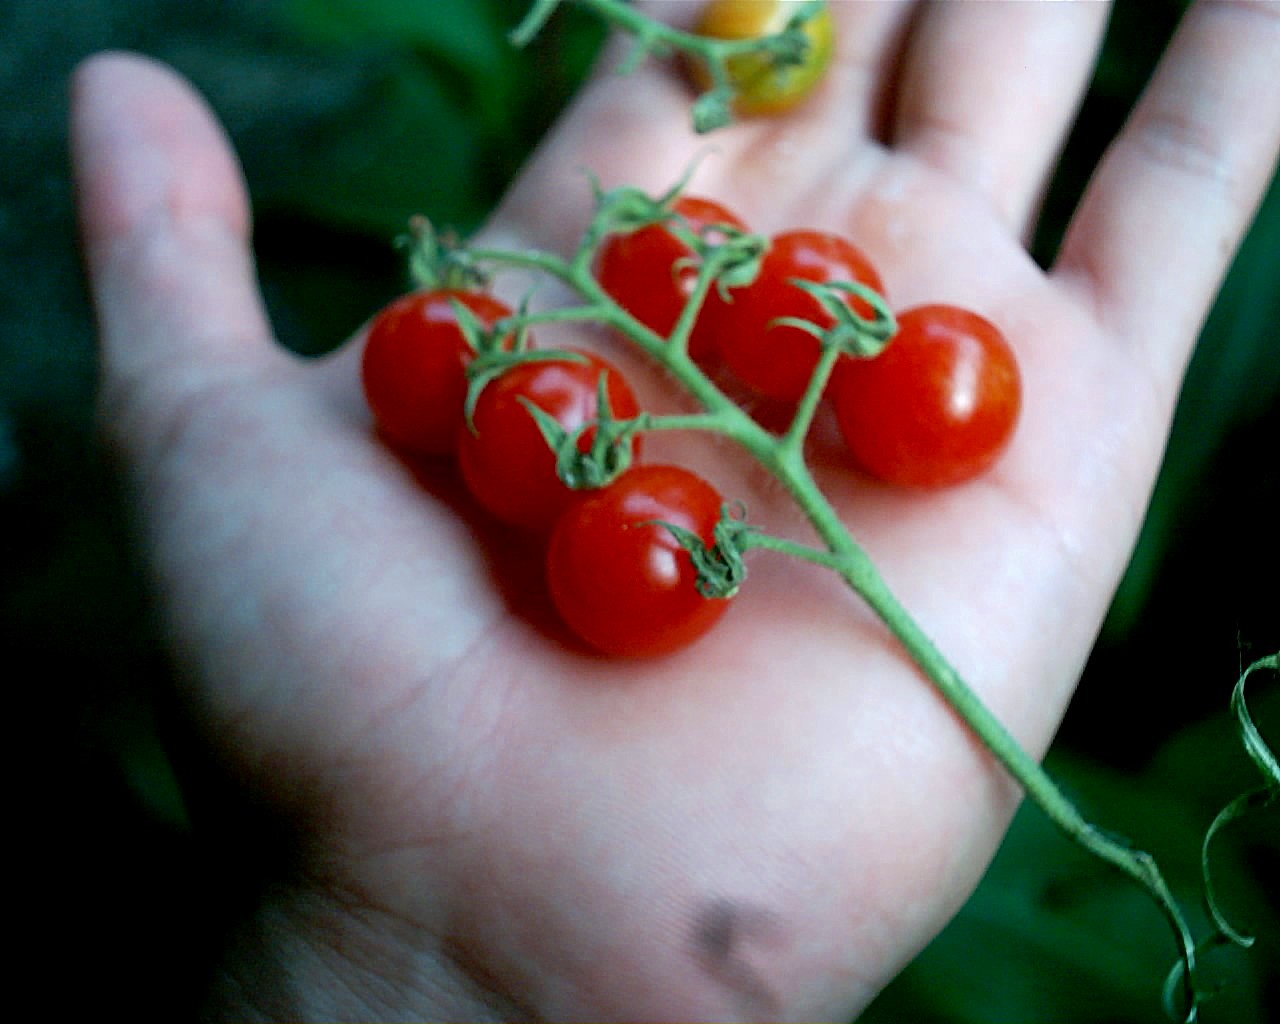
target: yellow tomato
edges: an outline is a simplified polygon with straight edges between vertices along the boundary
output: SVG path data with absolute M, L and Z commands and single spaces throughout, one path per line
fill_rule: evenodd
M 728 60 L 729 79 L 738 92 L 733 110 L 740 115 L 775 114 L 794 107 L 812 92 L 830 64 L 834 49 L 834 31 L 829 10 L 824 7 L 800 29 L 809 41 L 809 48 L 802 64 L 775 69 L 766 53 L 743 55 Z M 712 0 L 705 8 L 695 30 L 698 35 L 727 40 L 755 39 L 782 31 L 797 8 L 799 0 Z M 699 62 L 692 72 L 699 86 L 706 89 L 711 83 L 706 70 Z

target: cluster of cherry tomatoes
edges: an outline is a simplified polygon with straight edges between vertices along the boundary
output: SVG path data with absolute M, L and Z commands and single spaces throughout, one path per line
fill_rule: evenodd
M 366 398 L 382 436 L 396 449 L 417 456 L 453 455 L 470 494 L 495 519 L 546 540 L 546 577 L 552 599 L 566 625 L 590 647 L 614 656 L 649 656 L 678 650 L 708 631 L 726 609 L 727 599 L 705 597 L 685 542 L 692 536 L 712 550 L 724 502 L 711 484 L 680 466 L 642 464 L 642 437 L 627 436 L 626 469 L 601 487 L 576 491 L 562 480 L 562 460 L 548 438 L 547 423 L 579 451 L 591 451 L 603 412 L 621 422 L 639 414 L 637 399 L 621 371 L 596 353 L 570 350 L 515 361 L 482 387 L 467 418 L 468 366 L 476 356 L 460 315 L 490 330 L 513 311 L 483 291 L 439 288 L 416 291 L 391 303 L 372 321 L 361 365 Z M 1014 355 L 994 325 L 977 314 L 950 306 L 926 306 L 900 313 L 894 340 L 875 358 L 840 357 L 826 392 L 853 457 L 868 472 L 894 484 L 937 486 L 958 483 L 985 470 L 1012 434 L 1021 396 Z M 689 337 L 689 355 L 701 365 L 721 364 L 749 390 L 779 402 L 798 402 L 808 387 L 820 358 L 821 341 L 785 318 L 804 319 L 824 329 L 835 321 L 817 299 L 792 282 L 856 282 L 883 294 L 881 278 L 869 260 L 846 239 L 826 232 L 796 229 L 772 237 L 752 283 L 708 295 Z M 613 301 L 664 338 L 675 328 L 698 274 L 689 246 L 665 222 L 607 238 L 598 254 L 595 275 Z M 682 195 L 672 212 L 694 234 L 747 229 L 739 217 L 710 199 Z M 866 300 L 850 295 L 847 301 L 859 315 L 871 315 Z M 515 339 L 503 337 L 496 347 L 511 348 Z

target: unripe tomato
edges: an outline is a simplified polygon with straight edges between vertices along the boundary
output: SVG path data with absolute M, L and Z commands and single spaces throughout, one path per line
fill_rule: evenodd
M 802 31 L 810 44 L 803 63 L 783 69 L 774 68 L 766 54 L 752 54 L 732 58 L 729 62 L 730 79 L 737 91 L 734 111 L 743 116 L 774 114 L 791 109 L 808 96 L 818 84 L 831 62 L 834 51 L 834 30 L 830 12 L 825 7 L 803 25 Z M 729 40 L 755 39 L 782 31 L 794 13 L 799 0 L 712 0 L 705 8 L 694 32 L 700 35 Z M 705 68 L 695 63 L 690 70 L 700 88 L 708 88 L 710 80 Z

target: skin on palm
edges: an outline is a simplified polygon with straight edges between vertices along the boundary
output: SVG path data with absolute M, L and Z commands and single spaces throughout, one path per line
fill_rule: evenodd
M 217 136 L 164 74 L 100 65 L 79 96 L 80 156 L 89 249 L 104 333 L 111 432 L 127 452 L 178 651 L 187 658 L 195 716 L 213 742 L 299 823 L 311 878 L 335 912 L 323 921 L 366 956 L 388 964 L 389 984 L 414 995 L 433 970 L 471 978 L 462 995 L 553 1016 L 816 1019 L 844 1015 L 865 1002 L 949 917 L 987 864 L 1018 794 L 853 595 L 818 570 L 759 553 L 736 607 L 701 645 L 656 664 L 611 664 L 568 647 L 536 613 L 536 571 L 474 518 L 456 489 L 371 445 L 358 390 L 356 343 L 321 364 L 296 364 L 270 349 L 243 246 L 243 202 Z M 993 195 L 971 189 L 928 118 L 884 129 L 906 155 L 861 137 L 885 119 L 870 79 L 897 64 L 910 5 L 835 5 L 845 49 L 826 89 L 786 122 L 740 125 L 720 135 L 694 181 L 765 231 L 803 223 L 843 225 L 880 266 L 894 304 L 959 300 L 1001 324 L 1020 354 L 1028 400 L 1015 443 L 988 478 L 942 495 L 904 495 L 837 470 L 820 430 L 811 450 L 824 488 L 905 604 L 1000 717 L 1036 753 L 1055 729 L 1135 534 L 1168 422 L 1175 378 L 1195 326 L 1173 310 L 1141 348 L 1107 334 L 1078 235 L 1053 278 L 1040 274 L 1017 242 L 1057 138 L 1029 147 L 1015 115 L 984 151 L 1022 144 L 1021 177 Z M 588 213 L 584 165 L 605 181 L 665 190 L 704 146 L 686 131 L 687 92 L 661 70 L 620 81 L 603 78 L 584 94 L 497 213 L 482 242 L 567 248 Z M 807 528 L 777 488 L 718 443 L 658 435 L 648 456 L 702 471 L 769 531 L 808 539 Z M 1060 88 L 1022 113 L 1064 126 L 1101 25 L 1091 12 L 1068 33 Z M 943 14 L 923 19 L 913 67 L 958 33 L 938 27 Z M 88 132 L 129 123 L 145 126 L 120 143 Z M 657 374 L 635 377 L 642 399 L 661 400 Z M 564 332 L 563 344 L 593 344 L 594 335 Z

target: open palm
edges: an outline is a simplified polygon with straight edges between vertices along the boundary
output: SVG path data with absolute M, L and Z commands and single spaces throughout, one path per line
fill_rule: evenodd
M 308 363 L 275 347 L 253 284 L 245 197 L 233 159 L 204 108 L 167 70 L 119 55 L 89 62 L 76 81 L 73 134 L 88 259 L 103 330 L 103 415 L 128 469 L 193 719 L 213 750 L 297 830 L 300 867 L 263 910 L 221 993 L 237 1013 L 299 1018 L 827 1019 L 854 1013 L 939 929 L 977 883 L 1019 795 L 858 600 L 820 570 L 762 553 L 722 626 L 693 648 L 661 661 L 612 663 L 580 651 L 550 622 L 531 555 L 476 514 L 447 473 L 409 468 L 373 439 L 359 389 L 356 346 Z M 1024 368 L 1024 416 L 1007 456 L 982 480 L 936 495 L 887 490 L 844 470 L 820 468 L 821 483 L 905 605 L 1028 750 L 1042 751 L 1056 727 L 1138 530 L 1191 342 L 1272 167 L 1280 134 L 1280 93 L 1255 87 L 1280 66 L 1280 20 L 1266 3 L 1196 5 L 1136 115 L 1099 170 L 1049 275 L 1037 269 L 1022 240 L 1088 74 L 1106 13 L 1105 4 L 928 6 L 836 3 L 841 59 L 818 97 L 787 119 L 735 126 L 706 141 L 688 132 L 688 90 L 663 67 L 594 81 L 539 151 L 485 231 L 487 243 L 567 249 L 589 214 L 588 168 L 605 182 L 663 191 L 702 153 L 692 189 L 723 200 L 763 233 L 797 225 L 838 229 L 871 254 L 895 307 L 944 300 L 976 308 L 1005 328 Z M 648 455 L 695 465 L 769 530 L 809 540 L 803 520 L 736 451 L 662 436 Z M 636 366 L 641 400 L 661 401 L 662 380 Z M 553 344 L 610 344 L 597 336 L 563 334 Z M 693 5 L 652 4 L 665 17 L 686 17 Z

